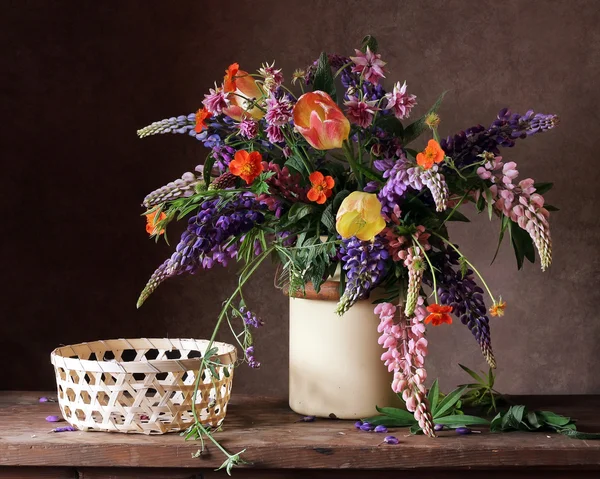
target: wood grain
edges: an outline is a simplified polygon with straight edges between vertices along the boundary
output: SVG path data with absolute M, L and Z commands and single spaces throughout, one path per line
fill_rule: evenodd
M 477 434 L 460 437 L 451 432 L 442 433 L 436 440 L 420 436 L 409 436 L 406 428 L 392 431 L 402 442 L 397 446 L 381 444 L 382 435 L 357 431 L 349 421 L 320 420 L 310 423 L 298 423 L 299 417 L 289 409 L 284 400 L 241 396 L 233 396 L 224 429 L 215 436 L 231 453 L 247 449 L 244 458 L 253 464 L 252 469 L 280 469 L 419 470 L 441 469 L 445 470 L 535 468 L 600 470 L 600 441 L 579 441 L 556 434 L 537 433 Z M 208 470 L 218 467 L 224 458 L 212 445 L 200 459 L 191 457 L 199 448 L 198 442 L 185 442 L 179 435 L 147 436 L 94 432 L 48 433 L 52 426 L 43 419 L 50 414 L 58 414 L 58 406 L 53 403 L 39 404 L 37 399 L 42 393 L 0 393 L 0 466 L 46 466 L 85 468 L 111 467 L 132 468 L 202 468 Z M 600 430 L 600 419 L 596 412 L 600 406 L 600 396 L 524 397 L 514 400 L 538 408 L 545 408 L 577 418 L 581 430 Z

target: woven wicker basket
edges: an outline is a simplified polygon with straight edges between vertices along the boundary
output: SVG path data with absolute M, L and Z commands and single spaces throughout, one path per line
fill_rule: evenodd
M 194 385 L 202 354 L 206 351 L 208 341 L 189 339 L 148 339 L 144 338 L 98 341 L 57 348 L 51 354 L 51 361 L 55 368 L 59 404 L 64 417 L 70 424 L 82 430 L 153 434 L 182 431 L 193 423 L 192 400 Z M 223 365 L 214 368 L 218 377 L 214 377 L 207 368 L 203 373 L 196 400 L 196 411 L 203 425 L 217 427 L 223 421 L 231 391 L 236 350 L 232 345 L 216 342 L 212 345 L 219 350 L 211 359 Z

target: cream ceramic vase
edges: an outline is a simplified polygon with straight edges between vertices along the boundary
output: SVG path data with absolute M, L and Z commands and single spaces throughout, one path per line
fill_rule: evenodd
M 309 284 L 306 288 L 306 295 L 299 297 L 290 297 L 289 403 L 292 410 L 300 414 L 321 417 L 335 417 L 341 419 L 352 419 L 363 418 L 377 414 L 376 406 L 399 406 L 399 400 L 391 390 L 392 374 L 388 372 L 380 358 L 384 351 L 378 343 L 379 334 L 377 330 L 379 319 L 373 312 L 374 306 L 371 299 L 360 301 L 341 317 L 334 312 L 339 298 L 339 281 L 327 281 L 318 295 Z

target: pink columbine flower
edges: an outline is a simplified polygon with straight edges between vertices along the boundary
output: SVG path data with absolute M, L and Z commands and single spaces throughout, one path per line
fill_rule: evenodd
M 203 95 L 205 98 L 202 103 L 209 112 L 214 115 L 218 115 L 222 114 L 223 110 L 228 107 L 230 102 L 228 98 L 228 94 L 222 88 L 215 85 L 215 89 L 210 89 L 208 94 Z
M 284 137 L 282 131 L 280 127 L 275 125 L 270 125 L 266 128 L 266 132 L 269 142 L 274 143 L 279 143 L 283 142 L 285 138 Z
M 250 118 L 243 118 L 241 122 L 240 122 L 238 126 L 240 135 L 248 139 L 252 139 L 256 137 L 258 133 L 258 123 Z
M 281 69 L 275 69 L 274 62 L 270 65 L 267 63 L 263 64 L 261 68 L 257 71 L 264 77 L 264 86 L 267 91 L 273 91 L 283 83 L 283 75 Z
M 348 101 L 344 102 L 344 105 L 347 106 L 346 113 L 350 122 L 355 124 L 362 128 L 365 128 L 371 125 L 376 111 L 381 110 L 376 105 L 379 100 L 369 101 L 360 100 L 355 96 L 350 96 Z
M 416 105 L 416 95 L 408 94 L 406 92 L 407 86 L 405 81 L 402 86 L 399 81 L 393 86 L 393 91 L 386 94 L 385 97 L 388 101 L 386 108 L 394 110 L 394 115 L 399 119 L 404 119 L 408 117 L 412 108 Z
M 375 84 L 377 84 L 380 78 L 385 78 L 383 67 L 387 63 L 381 60 L 381 55 L 373 52 L 367 47 L 365 54 L 359 50 L 355 50 L 356 56 L 350 58 L 355 64 L 352 68 L 352 72 L 361 73 L 366 81 Z
M 279 99 L 272 93 L 269 98 L 266 100 L 267 110 L 265 117 L 266 122 L 270 125 L 279 127 L 289 123 L 292 119 L 292 109 L 293 107 L 286 95 Z

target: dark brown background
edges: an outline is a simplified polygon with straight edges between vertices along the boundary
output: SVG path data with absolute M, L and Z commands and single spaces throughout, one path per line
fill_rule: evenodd
M 517 161 L 522 175 L 557 183 L 547 199 L 562 210 L 552 215 L 555 263 L 546 275 L 530 263 L 517 275 L 510 246 L 505 244 L 494 267 L 489 267 L 499 227 L 481 216 L 472 224 L 454 226 L 454 238 L 508 302 L 507 317 L 493 321 L 493 339 L 499 365 L 499 389 L 513 393 L 600 393 L 597 363 L 600 355 L 598 219 L 599 90 L 600 4 L 596 1 L 348 1 L 282 0 L 219 2 L 122 1 L 118 2 L 3 1 L 0 28 L 3 69 L 0 86 L 3 124 L 0 129 L 2 158 L 2 296 L 0 330 L 1 388 L 52 388 L 54 380 L 48 354 L 56 345 L 103 338 L 139 336 L 207 337 L 220 304 L 232 289 L 236 268 L 216 268 L 195 277 L 179 277 L 162 286 L 140 311 L 135 310 L 136 297 L 154 268 L 171 252 L 168 246 L 147 241 L 139 204 L 146 193 L 200 164 L 205 153 L 200 144 L 188 137 L 173 135 L 137 140 L 135 129 L 165 117 L 196 111 L 205 92 L 233 60 L 249 71 L 274 58 L 290 78 L 293 69 L 310 63 L 323 49 L 348 55 L 366 32 L 376 35 L 389 68 L 388 82 L 405 79 L 420 103 L 415 114 L 422 113 L 444 88 L 451 90 L 441 110 L 443 135 L 479 122 L 488 124 L 505 105 L 523 113 L 529 108 L 560 115 L 563 123 L 554 131 L 529 139 L 504 156 Z M 236 377 L 236 391 L 285 395 L 287 384 L 287 300 L 271 286 L 273 269 L 266 267 L 247 295 L 267 323 L 257 336 L 257 353 L 264 366 L 259 372 L 241 368 Z M 455 363 L 485 367 L 476 344 L 465 327 L 456 324 L 431 331 L 430 377 L 441 376 L 446 388 L 466 379 Z

